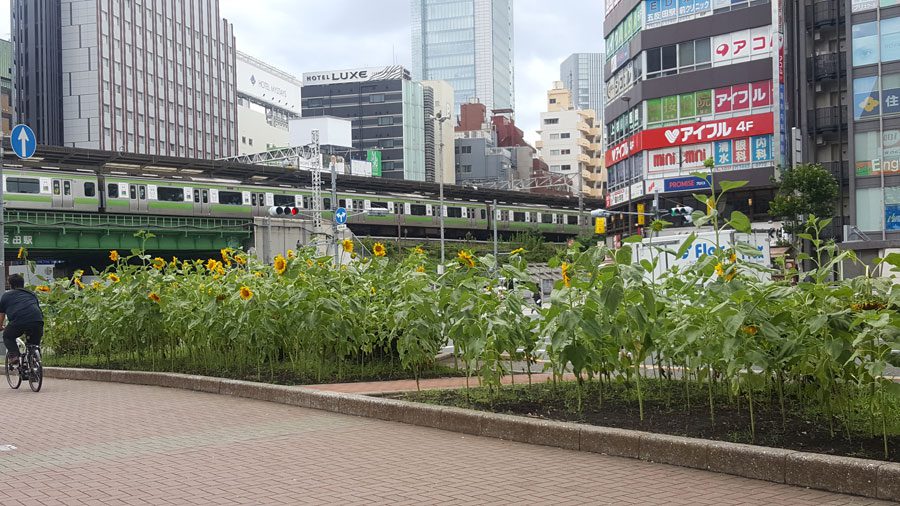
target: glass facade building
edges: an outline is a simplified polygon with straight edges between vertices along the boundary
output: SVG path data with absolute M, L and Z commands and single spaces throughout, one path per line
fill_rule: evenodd
M 412 36 L 413 78 L 417 80 L 442 80 L 448 82 L 455 92 L 456 113 L 459 113 L 460 105 L 476 98 L 490 109 L 514 109 L 513 62 L 513 0 L 412 0 Z
M 605 58 L 603 53 L 574 53 L 560 65 L 560 80 L 572 94 L 573 104 L 576 109 L 585 110 L 594 110 L 598 115 L 602 115 L 604 106 L 603 93 L 603 63 Z
M 849 29 L 851 46 L 848 77 L 852 100 L 849 114 L 850 150 L 853 163 L 850 196 L 851 218 L 857 229 L 873 240 L 900 242 L 900 4 L 883 0 L 879 2 L 853 0 L 847 5 L 850 17 Z

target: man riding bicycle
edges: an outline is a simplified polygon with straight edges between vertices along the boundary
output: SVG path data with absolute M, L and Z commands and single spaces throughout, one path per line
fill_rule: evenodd
M 14 274 L 8 277 L 9 290 L 0 297 L 0 330 L 3 330 L 3 340 L 7 350 L 10 365 L 18 364 L 19 358 L 19 351 L 15 339 L 27 334 L 28 344 L 39 345 L 43 334 L 44 321 L 38 298 L 35 294 L 24 289 L 24 278 L 19 274 Z M 9 324 L 3 327 L 8 314 L 10 320 Z

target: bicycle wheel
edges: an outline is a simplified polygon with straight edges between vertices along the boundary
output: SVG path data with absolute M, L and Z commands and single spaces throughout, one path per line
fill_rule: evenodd
M 7 355 L 5 365 L 5 372 L 7 381 L 9 385 L 12 389 L 18 389 L 21 384 L 22 380 L 18 368 L 12 368 L 9 363 L 9 358 Z M 21 357 L 20 362 L 21 364 Z
M 28 362 L 29 366 L 27 377 L 30 387 L 33 392 L 39 392 L 42 386 L 43 377 L 42 370 L 42 366 L 40 358 L 40 352 L 37 350 L 33 350 L 29 352 L 29 358 Z

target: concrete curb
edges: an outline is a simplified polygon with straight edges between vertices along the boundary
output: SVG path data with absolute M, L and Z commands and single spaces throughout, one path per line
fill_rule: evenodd
M 181 374 L 63 368 L 45 368 L 47 378 L 124 383 L 175 388 L 247 398 L 434 428 L 480 436 L 643 460 L 840 493 L 900 502 L 900 464 L 872 460 L 833 456 L 741 444 L 537 419 L 363 395 L 339 393 L 313 389 Z

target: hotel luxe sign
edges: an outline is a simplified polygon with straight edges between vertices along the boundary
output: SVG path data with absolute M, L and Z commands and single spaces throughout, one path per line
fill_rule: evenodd
M 390 67 L 364 68 L 334 71 L 303 73 L 302 78 L 304 85 L 310 85 L 336 83 L 344 83 L 374 81 L 379 80 L 401 79 L 404 75 L 404 70 L 402 66 L 388 66 Z

